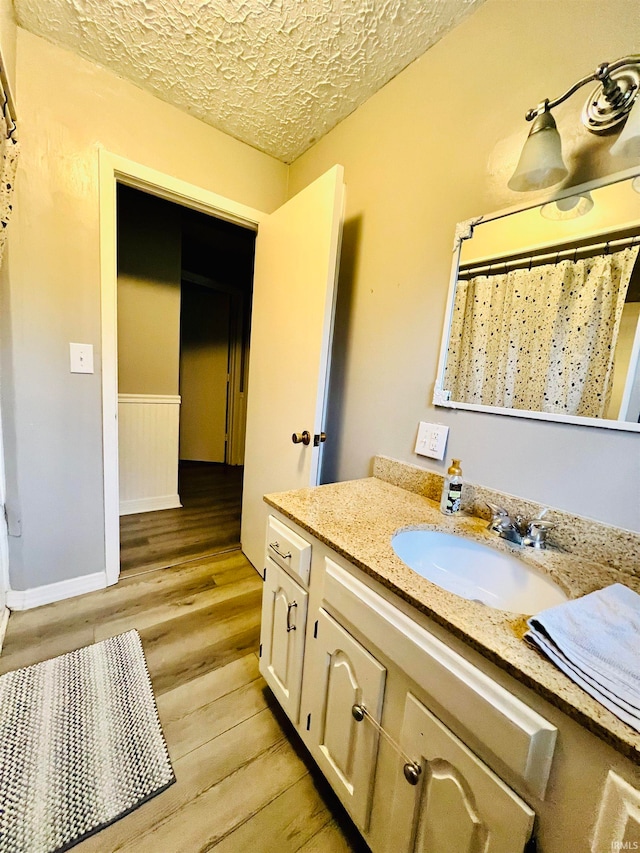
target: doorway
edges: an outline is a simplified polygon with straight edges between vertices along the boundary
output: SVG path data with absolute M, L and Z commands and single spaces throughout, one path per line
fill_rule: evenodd
M 260 211 L 105 151 L 99 148 L 102 363 L 103 490 L 105 519 L 105 572 L 107 585 L 118 582 L 120 561 L 119 536 L 118 415 L 116 186 L 123 184 L 236 224 L 261 234 L 256 247 L 249 375 L 251 398 L 247 413 L 246 455 L 242 502 L 241 548 L 255 568 L 262 562 L 267 507 L 262 498 L 266 493 L 317 485 L 325 430 L 326 395 L 333 322 L 333 312 L 344 206 L 344 170 L 338 163 L 270 214 Z M 306 429 L 315 439 L 307 445 L 291 441 L 291 435 Z
M 118 428 L 120 500 L 120 569 L 124 576 L 173 565 L 239 547 L 249 333 L 251 309 L 255 231 L 121 184 L 117 187 L 118 299 Z

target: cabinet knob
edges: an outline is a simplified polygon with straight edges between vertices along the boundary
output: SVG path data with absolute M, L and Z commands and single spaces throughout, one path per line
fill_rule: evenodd
M 367 718 L 380 735 L 382 735 L 397 753 L 404 758 L 409 757 L 400 746 L 373 717 L 371 717 L 364 705 L 355 703 L 351 709 L 351 713 L 354 720 L 359 723 Z M 410 785 L 416 786 L 419 782 L 422 771 L 422 767 L 418 762 L 409 760 L 403 765 L 403 771 L 405 778 Z
M 410 785 L 415 786 L 418 784 L 422 770 L 421 766 L 416 762 L 408 762 L 404 764 L 403 771 L 405 778 Z
M 296 433 L 292 434 L 292 441 L 295 445 L 301 443 L 306 446 L 310 445 L 311 439 L 311 434 L 306 430 L 301 433 Z

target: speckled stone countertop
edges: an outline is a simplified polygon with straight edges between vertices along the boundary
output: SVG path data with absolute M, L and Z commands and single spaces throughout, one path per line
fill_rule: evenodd
M 490 608 L 448 592 L 416 574 L 396 556 L 391 545 L 391 536 L 400 529 L 425 527 L 454 533 L 485 542 L 498 550 L 513 553 L 512 546 L 486 530 L 486 520 L 466 513 L 448 517 L 441 514 L 436 501 L 376 477 L 264 496 L 266 502 L 400 597 L 471 646 L 636 763 L 640 765 L 640 735 L 597 702 L 523 640 L 527 617 Z M 584 556 L 553 549 L 542 551 L 518 548 L 518 555 L 552 577 L 570 597 L 576 597 L 617 582 L 623 583 L 640 593 L 640 579 L 629 572 L 587 560 Z

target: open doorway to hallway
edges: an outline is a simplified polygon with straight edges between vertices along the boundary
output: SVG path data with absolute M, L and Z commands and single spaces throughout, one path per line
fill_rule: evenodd
M 118 426 L 120 498 L 121 573 L 125 576 L 176 564 L 239 547 L 248 360 L 255 237 L 254 231 L 178 205 L 132 188 L 118 185 Z
M 182 504 L 180 508 L 125 515 L 120 518 L 121 578 L 194 560 L 206 556 L 238 548 L 240 543 L 240 528 L 243 467 L 223 464 L 180 461 L 178 489 Z

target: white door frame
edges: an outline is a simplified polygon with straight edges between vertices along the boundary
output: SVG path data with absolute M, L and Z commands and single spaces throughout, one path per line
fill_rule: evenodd
M 117 393 L 117 183 L 121 183 L 192 209 L 256 230 L 267 214 L 204 189 L 111 153 L 99 148 L 99 198 L 101 289 L 102 410 L 105 541 L 105 572 L 107 585 L 116 584 L 120 570 Z

